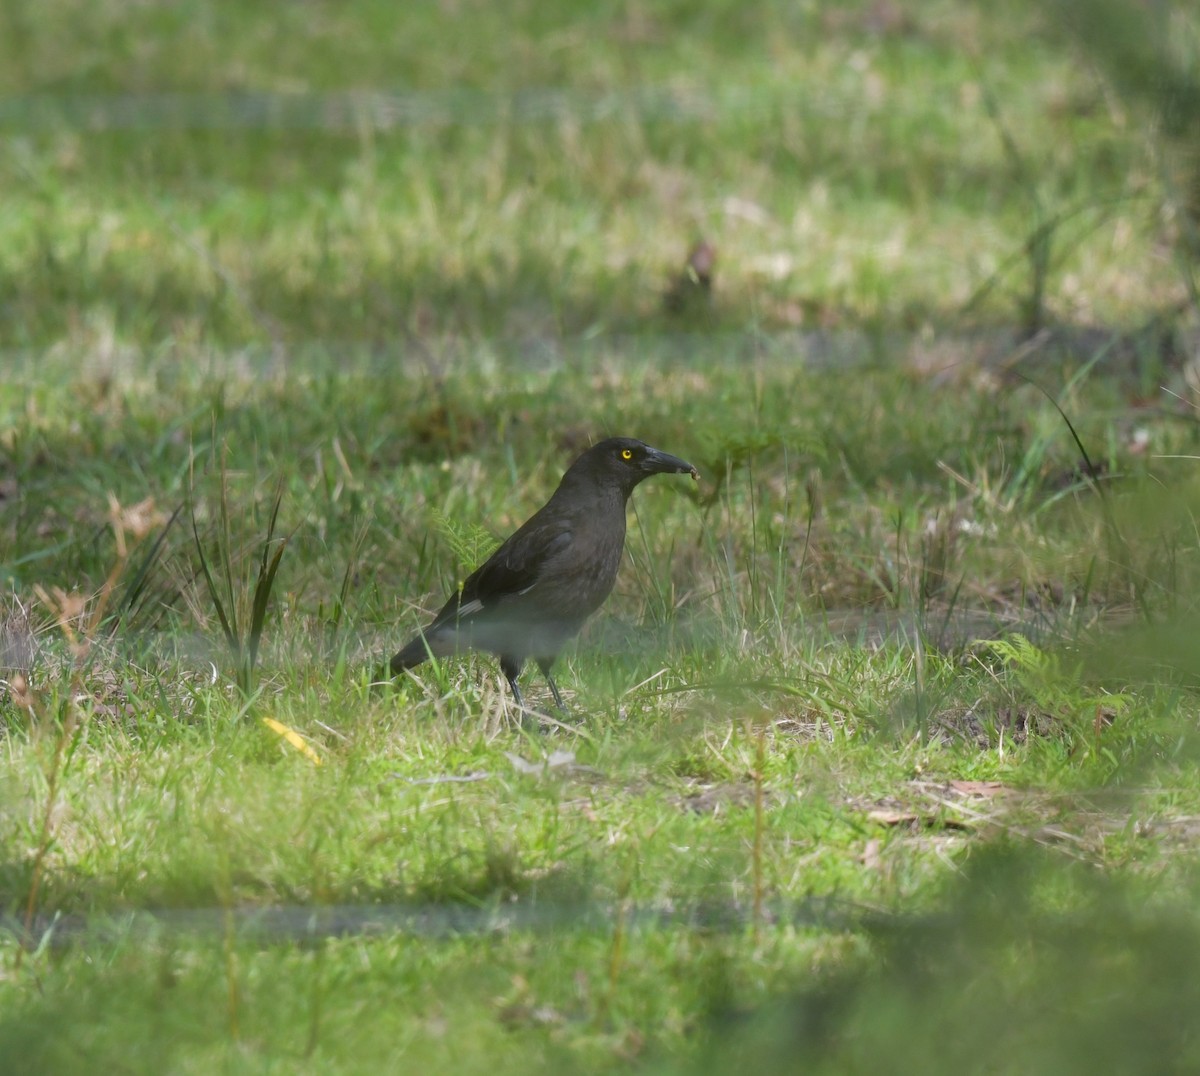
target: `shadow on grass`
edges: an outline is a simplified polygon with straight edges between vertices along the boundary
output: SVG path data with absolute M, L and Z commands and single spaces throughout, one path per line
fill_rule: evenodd
M 703 1072 L 845 1072 L 1002 1073 L 1186 1072 L 1200 1067 L 1200 1040 L 1194 1018 L 1200 1004 L 1200 927 L 1193 909 L 1180 903 L 1146 901 L 1148 883 L 1112 881 L 1090 867 L 1069 865 L 1051 854 L 999 846 L 980 852 L 934 912 L 903 921 L 883 920 L 868 928 L 869 944 L 879 958 L 863 970 L 829 976 L 756 1010 L 714 1012 L 706 1030 Z
M 792 920 L 801 929 L 849 931 L 864 943 L 852 955 L 752 1004 L 719 958 L 695 964 L 690 989 L 692 1030 L 655 1045 L 643 1072 L 844 1073 L 848 1072 L 997 1073 L 1193 1072 L 1200 1063 L 1194 1015 L 1200 1005 L 1200 926 L 1194 910 L 1176 898 L 1152 896 L 1153 880 L 1110 877 L 1044 850 L 1000 844 L 980 849 L 929 911 L 901 918 L 864 914 Z M 42 1062 L 31 1071 L 62 1071 L 62 1050 L 86 1052 L 111 1033 L 109 1020 L 149 1022 L 179 1050 L 238 1047 L 238 1019 L 257 1026 L 252 1048 L 296 1060 L 307 1021 L 311 1039 L 360 1063 L 372 1040 L 338 1042 L 340 1015 L 333 968 L 350 958 L 356 983 L 428 1007 L 432 982 L 438 981 L 473 1035 L 512 1034 L 513 1007 L 495 1001 L 506 986 L 504 963 L 521 950 L 540 967 L 555 965 L 544 956 L 615 936 L 615 915 L 558 903 L 525 912 L 501 904 L 486 908 L 383 909 L 363 918 L 329 908 L 324 932 L 308 910 L 254 920 L 212 912 L 109 924 L 77 940 L 91 958 L 78 965 L 71 991 L 52 1004 L 29 992 L 20 1018 L 0 1019 L 0 1039 L 9 1055 Z M 745 918 L 708 919 L 673 908 L 661 916 L 616 912 L 641 948 L 668 934 L 704 939 L 745 937 Z M 532 1028 L 513 1044 L 531 1072 L 544 1070 L 546 1028 Z M 437 952 L 460 953 L 463 943 L 477 956 L 468 973 L 440 965 Z M 273 1042 L 260 1003 L 291 1028 L 285 1042 Z M 269 986 L 244 970 L 259 964 L 290 976 Z M 313 944 L 348 934 L 355 936 L 352 950 Z M 546 1010 L 559 1034 L 569 999 L 559 998 L 560 1007 Z M 227 967 L 211 942 L 224 936 L 234 954 Z M 229 1026 L 222 1019 L 223 976 L 231 985 Z M 201 1026 L 186 1025 L 185 1013 L 204 1014 Z M 156 1071 L 128 1056 L 129 1071 Z M 101 1053 L 121 1054 L 121 1044 L 111 1041 Z M 187 970 L 205 952 L 202 974 Z M 574 1071 L 593 1071 L 575 1055 Z M 709 957 L 725 951 L 718 940 Z

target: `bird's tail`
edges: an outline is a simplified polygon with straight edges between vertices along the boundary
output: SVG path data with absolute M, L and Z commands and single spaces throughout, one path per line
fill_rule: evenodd
M 394 676 L 407 669 L 412 668 L 428 660 L 430 656 L 439 657 L 445 656 L 448 651 L 446 647 L 437 645 L 439 641 L 436 635 L 432 636 L 419 634 L 392 658 L 389 664 L 390 674 Z
M 428 658 L 428 651 L 423 637 L 418 636 L 397 653 L 389 662 L 390 673 L 394 676 L 405 670 L 420 664 Z

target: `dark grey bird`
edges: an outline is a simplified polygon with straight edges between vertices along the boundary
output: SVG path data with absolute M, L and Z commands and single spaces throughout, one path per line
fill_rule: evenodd
M 469 648 L 495 653 L 520 709 L 526 709 L 518 681 L 525 660 L 533 658 L 545 676 L 559 710 L 566 709 L 550 670 L 560 651 L 607 598 L 614 585 L 622 555 L 626 531 L 626 506 L 633 489 L 652 474 L 681 473 L 699 478 L 693 465 L 632 438 L 609 438 L 586 450 L 567 470 L 551 499 L 467 578 L 430 624 L 390 660 L 392 677 L 432 657 L 441 658 Z

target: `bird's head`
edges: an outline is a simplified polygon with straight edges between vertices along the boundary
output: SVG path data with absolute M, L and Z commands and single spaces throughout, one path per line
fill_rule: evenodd
M 695 481 L 700 477 L 696 468 L 685 460 L 661 451 L 633 438 L 618 437 L 605 440 L 593 446 L 577 459 L 568 471 L 567 477 L 577 474 L 614 482 L 627 496 L 638 483 L 655 474 L 666 473 L 690 474 Z

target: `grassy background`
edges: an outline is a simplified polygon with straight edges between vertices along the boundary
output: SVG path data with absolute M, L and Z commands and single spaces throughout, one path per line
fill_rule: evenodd
M 0 570 L 7 582 L 0 648 L 6 692 L 0 703 L 0 1052 L 30 1072 L 496 1070 L 724 1071 L 752 1056 L 762 1071 L 964 1070 L 988 1056 L 1000 1072 L 1195 1068 L 1197 681 L 1194 120 L 1174 106 L 1195 88 L 1199 29 L 1184 4 L 1143 14 L 1134 34 L 1085 34 L 1056 8 L 924 4 L 578 4 L 383 4 L 361 1 L 261 11 L 232 3 L 7 5 L 0 9 L 0 178 Z M 370 677 L 485 548 L 541 504 L 574 454 L 604 433 L 635 434 L 698 465 L 701 485 L 661 477 L 637 491 L 618 590 L 560 665 L 572 725 L 521 731 L 491 658 L 441 663 L 380 694 Z M 264 552 L 281 553 L 253 664 L 244 653 Z M 712 291 L 694 285 L 683 264 L 700 238 L 718 252 Z M 1087 27 L 1121 26 L 1119 9 L 1097 2 Z M 299 733 L 309 755 L 263 724 L 267 717 Z
M 465 332 L 522 339 L 653 327 L 663 279 L 701 232 L 719 248 L 722 286 L 714 318 L 724 328 L 920 326 L 958 313 L 1039 224 L 1062 217 L 1051 305 L 1070 321 L 1134 322 L 1182 293 L 1163 243 L 1177 223 L 1162 219 L 1162 168 L 1147 148 L 1144 114 L 1115 94 L 1048 20 L 1019 6 L 1003 21 L 962 3 L 847 5 L 583 4 L 564 15 L 534 4 L 420 4 L 400 18 L 386 5 L 307 5 L 286 16 L 226 4 L 148 5 L 132 18 L 121 5 L 54 3 L 30 12 L 8 5 L 3 37 L 6 212 L 0 217 L 4 318 L 0 346 L 113 348 L 125 344 L 357 341 L 390 350 L 403 333 Z M 1013 292 L 1028 290 L 1019 260 L 977 315 L 1009 323 Z

